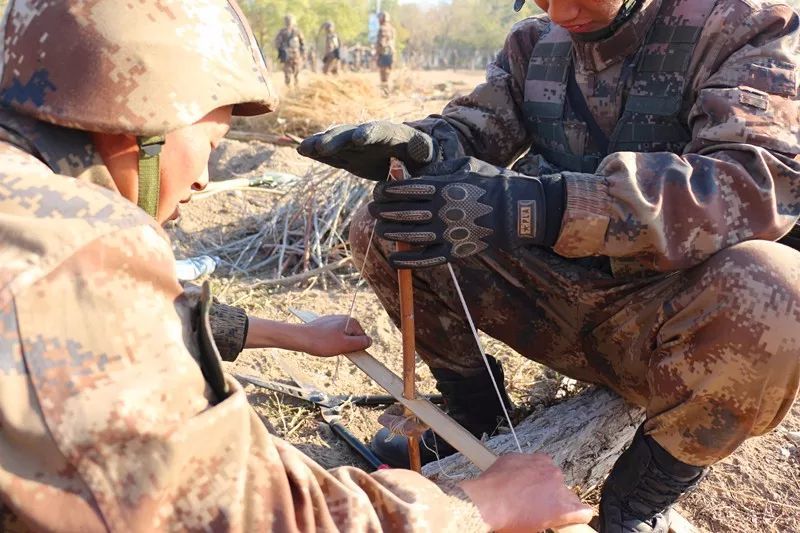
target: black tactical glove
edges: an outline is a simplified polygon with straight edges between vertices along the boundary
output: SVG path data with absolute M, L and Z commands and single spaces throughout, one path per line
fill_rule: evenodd
M 528 177 L 470 157 L 433 164 L 421 170 L 422 177 L 399 182 L 378 183 L 374 190 L 374 200 L 369 206 L 370 213 L 377 219 L 376 234 L 385 239 L 422 246 L 414 251 L 393 253 L 388 259 L 394 268 L 424 268 L 443 264 L 454 258 L 459 259 L 479 253 L 491 246 L 509 252 L 526 245 L 554 245 L 559 233 L 565 202 L 564 187 L 560 176 Z
M 384 181 L 387 177 L 390 157 L 394 157 L 403 161 L 412 172 L 435 160 L 437 151 L 434 140 L 428 135 L 405 125 L 382 121 L 355 125 L 346 125 L 335 127 L 325 132 L 316 134 L 305 139 L 297 149 L 300 154 L 331 166 L 344 169 L 360 177 L 376 181 Z

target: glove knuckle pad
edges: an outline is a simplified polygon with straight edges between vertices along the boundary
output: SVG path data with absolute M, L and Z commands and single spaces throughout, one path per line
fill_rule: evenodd
M 486 192 L 479 187 L 466 183 L 455 183 L 443 187 L 441 194 L 445 202 L 438 214 L 439 218 L 445 223 L 446 228 L 442 236 L 452 247 L 452 256 L 463 258 L 485 250 L 488 246 L 484 239 L 493 234 L 492 230 L 479 225 L 475 221 L 480 217 L 491 213 L 493 208 L 478 201 Z

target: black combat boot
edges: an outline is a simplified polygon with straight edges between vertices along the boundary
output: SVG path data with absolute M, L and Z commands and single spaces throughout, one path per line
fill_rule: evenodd
M 676 459 L 650 437 L 645 435 L 640 426 L 630 446 L 620 457 L 615 464 L 603 488 L 600 505 L 600 533 L 668 533 L 669 529 L 667 514 L 668 509 L 701 481 L 708 469 L 704 467 L 691 466 Z
M 501 405 L 488 372 L 483 372 L 474 376 L 464 377 L 449 369 L 432 369 L 430 369 L 437 383 L 436 387 L 443 396 L 445 409 L 451 417 L 478 438 L 485 434 L 492 434 L 504 417 Z M 409 468 L 407 439 L 399 436 L 392 437 L 388 429 L 382 428 L 373 438 L 370 445 L 375 454 L 388 465 L 398 468 Z M 423 434 L 420 447 L 422 465 L 441 458 L 454 454 L 456 450 L 429 429 Z M 511 403 L 505 390 L 503 370 L 499 362 L 489 355 L 489 362 L 507 408 L 511 411 Z

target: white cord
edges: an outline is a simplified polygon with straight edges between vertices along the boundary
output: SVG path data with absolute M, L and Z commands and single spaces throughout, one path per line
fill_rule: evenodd
M 466 316 L 473 334 L 475 340 L 485 364 L 499 401 L 505 417 L 519 453 L 523 453 L 522 449 L 496 379 L 491 369 L 488 359 L 462 292 L 461 288 L 451 264 L 449 262 L 447 265 Z M 376 224 L 374 223 L 372 228 L 359 277 L 363 280 L 363 275 L 368 261 L 375 233 Z M 350 306 L 344 332 L 346 332 L 351 321 L 354 308 L 359 292 L 359 287 L 356 287 Z M 337 358 L 337 363 L 334 375 L 338 376 L 339 358 Z M 438 447 L 434 441 L 437 450 L 429 450 L 433 452 L 438 460 Z M 391 178 L 387 175 L 387 180 Z
M 481 341 L 464 297 L 461 288 L 451 264 L 448 261 L 447 265 L 466 316 L 478 347 L 501 405 L 502 409 L 517 447 L 519 453 L 523 453 L 520 443 L 518 439 L 512 422 L 501 393 L 499 387 L 488 360 L 485 350 Z
M 363 280 L 364 273 L 369 257 L 370 252 L 372 248 L 373 239 L 374 239 L 376 223 L 373 223 L 373 225 L 366 250 L 363 264 L 359 273 L 359 279 Z M 348 315 L 344 331 L 346 333 L 351 322 L 355 304 L 361 288 L 357 286 L 355 288 L 353 297 L 349 308 Z

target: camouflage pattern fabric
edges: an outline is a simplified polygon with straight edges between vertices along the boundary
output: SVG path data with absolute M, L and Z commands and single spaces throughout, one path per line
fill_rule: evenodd
M 325 37 L 325 53 L 323 59 L 323 73 L 328 74 L 337 74 L 340 61 L 339 55 L 340 51 L 340 41 L 338 36 L 335 31 L 329 31 Z
M 113 191 L 95 185 L 109 176 L 94 152 L 87 149 L 86 133 L 44 124 L 20 126 L 21 121 L 4 130 L 0 146 L 0 420 L 4 422 L 0 438 L 0 531 L 233 531 L 404 531 L 479 530 L 483 527 L 475 506 L 444 495 L 435 485 L 411 471 L 387 470 L 371 475 L 350 466 L 327 471 L 284 441 L 269 434 L 237 381 L 225 376 L 226 396 L 218 397 L 203 376 L 211 370 L 221 373 L 218 360 L 214 369 L 202 355 L 198 330 L 204 329 L 195 298 L 183 291 L 174 274 L 174 260 L 168 238 L 149 216 Z
M 56 2 L 45 0 L 19 0 L 11 4 L 8 16 L 3 18 L 4 55 L 0 86 L 0 102 L 3 106 L 50 123 L 83 130 L 148 136 L 161 134 L 192 124 L 216 108 L 234 103 L 233 115 L 254 115 L 266 113 L 274 108 L 276 99 L 260 49 L 237 4 L 231 1 L 211 0 L 120 3 L 116 0 L 79 0 Z
M 396 31 L 390 22 L 386 21 L 379 26 L 375 49 L 381 81 L 383 83 L 388 83 L 390 74 L 393 64 L 393 59 L 395 48 Z
M 285 83 L 290 86 L 293 80 L 297 86 L 298 80 L 299 72 L 303 64 L 304 37 L 301 31 L 295 27 L 287 28 L 285 27 L 280 30 L 275 39 L 275 47 L 285 52 L 285 58 L 283 62 L 283 69 L 285 77 Z
M 794 250 L 773 242 L 789 232 L 800 215 L 800 155 L 797 77 L 800 19 L 788 5 L 764 1 L 717 0 L 688 58 L 685 95 L 678 116 L 691 135 L 682 152 L 614 152 L 604 158 L 594 173 L 567 171 L 528 148 L 535 144 L 524 103 L 562 96 L 528 79 L 533 51 L 541 38 L 558 29 L 544 16 L 530 18 L 516 25 L 496 61 L 488 67 L 487 80 L 469 95 L 455 99 L 440 114 L 410 124 L 435 136 L 446 160 L 468 155 L 517 170 L 528 175 L 562 173 L 568 190 L 562 230 L 553 250 L 529 247 L 512 256 L 492 250 L 454 265 L 478 327 L 524 354 L 571 377 L 607 386 L 647 409 L 646 431 L 679 460 L 699 466 L 712 464 L 731 453 L 746 438 L 764 433 L 779 423 L 796 397 L 800 380 L 800 257 Z M 694 0 L 648 0 L 642 10 L 611 37 L 595 42 L 572 40 L 577 83 L 599 125 L 610 135 L 621 117 L 629 89 L 623 66 L 640 51 L 658 14 L 670 13 L 675 27 L 687 22 Z M 453 369 L 467 375 L 484 370 L 446 268 L 415 272 L 419 354 L 432 367 Z M 392 245 L 380 241 L 372 251 L 364 273 L 390 314 L 397 320 L 396 275 L 385 261 Z M 564 118 L 569 151 L 580 156 L 593 152 L 586 124 L 567 113 Z M 357 262 L 363 262 L 372 221 L 364 210 L 354 223 L 350 236 Z
M 334 52 L 340 48 L 340 41 L 338 36 L 335 31 L 331 31 L 326 34 L 325 39 L 325 53 L 326 55 Z
M 566 259 L 544 248 L 529 248 L 514 256 L 491 250 L 452 264 L 477 327 L 525 356 L 575 379 L 608 386 L 627 400 L 647 409 L 646 431 L 678 460 L 697 466 L 709 465 L 727 456 L 748 437 L 760 435 L 775 427 L 790 409 L 800 387 L 800 254 L 784 245 L 766 241 L 749 241 L 724 249 L 702 264 L 680 272 L 632 277 L 614 277 L 605 258 Z M 414 271 L 417 352 L 430 367 L 451 369 L 468 376 L 486 371 L 446 266 Z M 399 324 L 397 274 L 386 261 L 395 244 L 375 239 L 363 274 L 395 322 Z M 357 266 L 362 267 L 373 222 L 365 208 L 357 215 L 350 235 Z
M 550 28 L 537 42 L 532 51 L 526 81 L 531 90 L 526 92 L 523 109 L 532 140 L 531 151 L 541 155 L 565 170 L 593 173 L 605 155 L 615 152 L 667 152 L 680 153 L 691 139 L 691 132 L 683 125 L 680 115 L 683 102 L 691 56 L 717 0 L 696 0 L 690 4 L 679 0 L 663 0 L 659 10 L 653 3 L 632 14 L 634 20 L 619 31 L 633 34 L 646 28 L 646 37 L 637 50 L 631 49 L 632 58 L 622 62 L 619 89 L 627 94 L 621 116 L 615 125 L 605 124 L 600 133 L 589 134 L 586 146 L 581 146 L 579 154 L 573 153 L 567 129 L 586 120 L 575 107 L 581 104 L 568 96 L 571 79 L 575 77 L 574 50 L 569 32 L 557 26 Z M 628 42 L 635 45 L 639 40 L 628 38 Z
M 616 152 L 604 158 L 594 173 L 563 171 L 567 188 L 567 209 L 555 251 L 564 257 L 611 256 L 614 272 L 622 275 L 645 271 L 665 272 L 693 267 L 724 248 L 749 239 L 777 240 L 789 231 L 800 213 L 800 192 L 797 84 L 798 17 L 788 5 L 763 1 L 719 0 L 708 18 L 689 61 L 687 90 L 680 115 L 692 138 L 681 153 L 658 152 L 652 153 Z M 470 94 L 452 101 L 441 114 L 412 124 L 438 138 L 445 158 L 471 155 L 502 167 L 511 164 L 533 144 L 522 108 L 537 85 L 526 83 L 532 51 L 540 37 L 553 29 L 549 20 L 541 15 L 523 21 L 514 28 L 496 62 L 488 67 L 487 80 Z M 622 66 L 644 41 L 652 16 L 633 17 L 615 35 L 598 42 L 574 41 L 576 80 L 598 124 L 608 132 L 612 132 L 624 107 L 625 94 Z M 571 151 L 579 156 L 592 150 L 585 123 L 568 119 L 566 126 Z M 514 169 L 529 174 L 562 170 L 535 153 L 527 153 L 515 164 Z M 648 0 L 642 11 L 644 16 L 660 10 L 663 0 Z M 676 9 L 692 9 L 692 0 L 671 0 Z
M 77 130 L 69 130 L 30 118 L 11 111 L 0 109 L 0 140 L 5 140 L 36 154 L 55 172 L 74 176 L 77 179 L 99 185 L 118 194 L 118 189 L 92 144 L 88 134 Z M 213 335 L 223 360 L 232 361 L 236 359 L 244 347 L 247 334 L 247 316 L 244 310 L 214 301 L 211 312 L 211 326 Z M 199 300 L 199 288 L 185 283 L 186 293 Z

